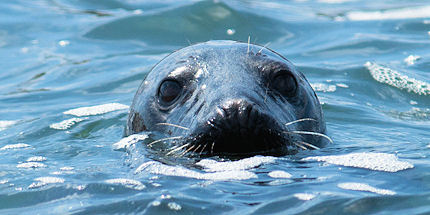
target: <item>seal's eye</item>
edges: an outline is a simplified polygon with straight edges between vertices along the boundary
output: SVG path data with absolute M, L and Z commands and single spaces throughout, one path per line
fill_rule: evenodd
M 272 81 L 272 86 L 278 91 L 282 94 L 288 96 L 293 96 L 295 93 L 297 88 L 297 84 L 296 80 L 293 75 L 286 73 L 282 74 L 279 74 L 274 77 Z
M 166 80 L 162 82 L 159 88 L 158 93 L 159 100 L 162 105 L 168 106 L 172 104 L 179 96 L 182 90 L 181 84 L 174 80 Z

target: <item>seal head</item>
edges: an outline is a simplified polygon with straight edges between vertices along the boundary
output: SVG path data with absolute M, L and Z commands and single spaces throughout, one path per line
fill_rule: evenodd
M 166 135 L 163 142 L 173 145 L 169 152 L 196 153 L 203 155 L 231 155 L 248 156 L 257 154 L 274 155 L 294 154 L 299 148 L 308 149 L 319 148 L 327 143 L 326 129 L 320 104 L 315 93 L 302 73 L 296 70 L 292 63 L 272 50 L 256 45 L 231 41 L 210 41 L 181 49 L 167 56 L 151 69 L 137 91 L 130 109 L 125 135 L 135 134 L 144 131 L 155 131 Z

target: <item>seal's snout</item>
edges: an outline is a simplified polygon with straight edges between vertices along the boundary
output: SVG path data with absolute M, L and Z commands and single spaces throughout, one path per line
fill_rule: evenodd
M 242 134 L 245 134 L 251 132 L 257 128 L 259 124 L 257 121 L 261 118 L 257 109 L 254 104 L 244 100 L 231 100 L 225 103 L 222 107 L 217 107 L 217 115 L 215 119 L 212 119 L 212 121 L 216 121 L 223 127 L 227 129 L 233 129 Z
M 281 148 L 286 145 L 284 136 L 278 123 L 269 115 L 263 111 L 255 104 L 245 100 L 240 99 L 227 101 L 224 105 L 216 108 L 216 115 L 208 120 L 201 132 L 197 136 L 195 144 L 206 144 L 210 143 L 212 147 L 208 147 L 206 151 L 209 154 L 245 154 L 264 153 L 273 154 L 274 149 L 278 152 L 284 151 Z

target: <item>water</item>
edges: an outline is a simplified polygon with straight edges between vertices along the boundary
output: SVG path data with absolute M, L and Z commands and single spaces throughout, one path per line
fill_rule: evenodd
M 177 214 L 392 214 L 430 214 L 430 98 L 429 86 L 430 80 L 430 1 L 364 1 L 342 0 L 298 1 L 186 1 L 54 0 L 20 1 L 3 1 L 0 7 L 0 157 L 0 214 L 104 214 L 108 213 Z M 168 53 L 189 44 L 214 39 L 248 40 L 249 35 L 252 42 L 269 46 L 291 60 L 308 77 L 323 104 L 329 134 L 335 143 L 321 150 L 303 151 L 296 155 L 277 158 L 259 156 L 237 161 L 219 160 L 164 159 L 135 141 L 147 138 L 145 134 L 122 140 L 128 107 L 139 84 L 151 67 Z

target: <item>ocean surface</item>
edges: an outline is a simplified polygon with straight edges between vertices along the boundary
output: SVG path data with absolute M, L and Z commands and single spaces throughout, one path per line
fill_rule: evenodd
M 418 0 L 318 0 L 272 1 L 248 0 L 235 1 L 129 0 L 13 0 L 0 3 L 0 214 L 430 214 L 430 1 Z M 143 145 L 148 133 L 122 138 L 129 106 L 140 83 L 151 67 L 170 52 L 195 43 L 218 39 L 247 41 L 251 42 L 267 46 L 291 60 L 307 77 L 322 102 L 329 135 L 335 143 L 319 150 L 304 150 L 295 155 L 279 157 L 258 156 L 237 160 L 210 158 L 206 159 L 166 157 Z

